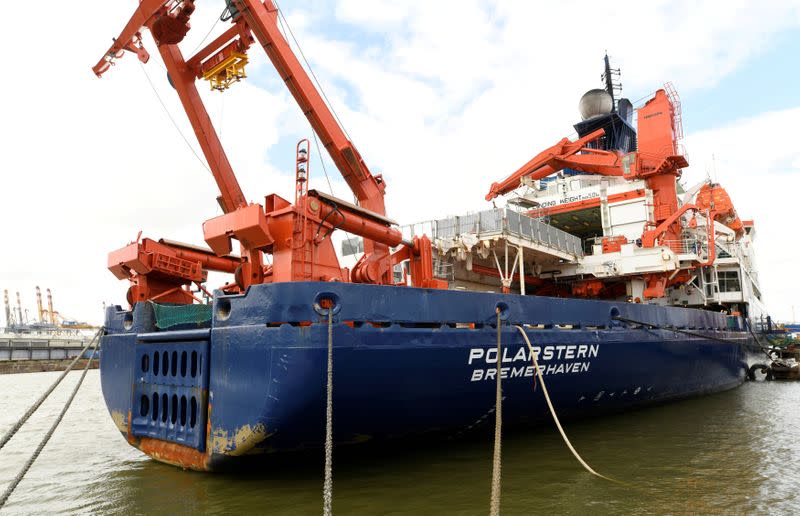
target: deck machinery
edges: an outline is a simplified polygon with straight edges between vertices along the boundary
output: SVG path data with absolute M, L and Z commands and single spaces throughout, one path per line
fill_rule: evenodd
M 680 101 L 673 85 L 667 84 L 636 110 L 638 132 L 633 125 L 634 106 L 626 99 L 614 100 L 615 86 L 608 79 L 606 88 L 589 90 L 579 102 L 583 120 L 574 126 L 578 136 L 574 141 L 566 138 L 544 150 L 500 183 L 492 183 L 486 201 L 508 194 L 507 208 L 405 226 L 404 235 L 411 236 L 424 229 L 434 241 L 434 263 L 438 274 L 446 274 L 452 288 L 487 290 L 565 297 L 594 298 L 716 309 L 758 317 L 764 312 L 751 244 L 756 232 L 752 221 L 741 222 L 725 189 L 708 179 L 684 192 L 678 180 L 688 163 L 680 141 L 682 134 Z M 606 55 L 606 79 L 612 75 Z
M 112 419 L 130 444 L 162 461 L 197 470 L 221 469 L 258 454 L 321 447 L 328 348 L 336 361 L 334 442 L 341 443 L 435 433 L 459 434 L 480 427 L 494 411 L 495 378 L 504 378 L 504 424 L 540 423 L 549 416 L 543 400 L 531 387 L 533 353 L 540 356 L 554 402 L 565 416 L 586 416 L 730 388 L 744 381 L 748 336 L 740 316 L 668 306 L 681 284 L 688 289 L 719 257 L 718 250 L 746 233 L 725 192 L 717 184 L 705 183 L 679 201 L 677 179 L 688 161 L 680 149 L 680 108 L 674 88 L 660 90 L 638 110 L 638 132 L 632 127 L 632 105 L 623 99 L 616 103 L 607 63 L 607 90 L 586 97 L 586 119 L 576 126 L 578 139 L 562 139 L 490 189 L 487 200 L 523 189 L 507 207 L 403 229 L 385 214 L 385 178 L 372 174 L 279 31 L 280 12 L 271 0 L 225 0 L 222 19 L 231 26 L 188 59 L 179 49 L 196 6 L 192 0 L 144 0 L 93 70 L 100 77 L 127 51 L 148 62 L 140 31 L 149 28 L 218 187 L 223 214 L 202 224 L 206 248 L 160 239 L 141 238 L 109 255 L 108 268 L 120 279 L 129 281 L 128 308 L 108 307 L 103 339 L 102 388 Z M 199 95 L 196 80 L 207 80 L 211 89 L 223 91 L 246 77 L 247 51 L 257 45 L 264 50 L 355 196 L 354 204 L 308 188 L 308 141 L 299 142 L 296 152 L 294 203 L 271 193 L 262 204 L 247 202 Z M 351 267 L 342 267 L 330 236 L 338 229 L 363 238 L 363 252 Z M 159 321 L 158 310 L 168 309 L 208 309 L 208 318 L 171 325 Z M 211 294 L 204 287 L 209 271 L 228 273 L 235 279 Z M 527 349 L 511 323 L 531 334 L 535 346 Z M 199 303 L 200 291 L 213 299 L 211 306 Z M 498 335 L 506 347 L 501 358 L 495 345 Z M 658 324 L 626 326 L 622 319 Z
M 277 8 L 271 1 L 237 0 L 227 2 L 227 15 L 233 26 L 187 60 L 178 47 L 190 28 L 189 19 L 195 8 L 193 1 L 144 0 L 115 42 L 93 70 L 100 77 L 127 51 L 135 53 L 143 63 L 150 58 L 142 43 L 140 30 L 150 28 L 176 91 L 187 114 L 221 193 L 218 200 L 224 214 L 202 224 L 208 250 L 164 240 L 143 239 L 109 255 L 109 267 L 118 278 L 130 280 L 129 303 L 150 300 L 187 304 L 196 301 L 189 290 L 190 285 L 201 286 L 210 270 L 235 274 L 235 280 L 226 291 L 239 292 L 254 284 L 291 281 L 336 281 L 393 285 L 392 266 L 402 261 L 410 262 L 410 279 L 413 286 L 443 288 L 448 285 L 432 276 L 430 241 L 424 235 L 405 242 L 394 221 L 386 217 L 384 198 L 386 185 L 381 175 L 373 175 L 353 143 L 349 140 L 279 30 Z M 356 197 L 358 206 L 305 187 L 308 151 L 297 153 L 298 194 L 294 204 L 275 194 L 267 195 L 263 204 L 247 202 L 196 88 L 196 79 L 207 79 L 214 89 L 223 90 L 244 77 L 247 51 L 255 43 L 263 48 Z M 338 228 L 364 238 L 364 254 L 351 271 L 340 266 L 329 234 Z M 233 238 L 239 242 L 241 257 L 231 256 Z M 265 265 L 264 253 L 272 255 L 271 265 Z M 400 248 L 392 254 L 390 247 Z
M 145 0 L 94 70 L 100 77 L 128 50 L 145 63 L 150 58 L 141 41 L 141 29 L 149 27 L 221 193 L 218 201 L 224 214 L 202 224 L 209 250 L 167 240 L 140 239 L 109 255 L 109 268 L 118 278 L 130 280 L 129 303 L 148 300 L 188 304 L 198 301 L 189 287 L 203 288 L 209 270 L 234 274 L 235 280 L 223 288 L 227 292 L 240 292 L 254 284 L 291 281 L 332 281 L 441 288 L 452 286 L 455 277 L 434 269 L 434 262 L 455 265 L 462 284 L 482 291 L 495 285 L 485 277 L 498 277 L 505 292 L 516 282 L 516 291 L 549 295 L 698 304 L 672 295 L 676 288 L 705 290 L 699 281 L 711 278 L 719 247 L 729 245 L 746 231 L 723 187 L 708 181 L 679 201 L 677 180 L 688 163 L 679 141 L 682 136 L 680 103 L 675 89 L 668 84 L 637 110 L 637 131 L 632 126 L 632 105 L 625 99 L 615 100 L 611 69 L 606 56 L 606 89 L 589 91 L 582 101 L 586 119 L 576 125 L 577 140 L 564 139 L 544 150 L 503 181 L 491 185 L 487 201 L 527 186 L 527 193 L 510 200 L 516 211 L 583 239 L 578 255 L 528 240 L 511 246 L 523 277 L 500 264 L 493 245 L 476 245 L 480 239 L 474 231 L 458 232 L 458 238 L 439 238 L 433 252 L 429 235 L 404 232 L 386 215 L 384 199 L 386 185 L 382 175 L 373 175 L 352 142 L 347 137 L 279 30 L 277 8 L 271 1 L 248 0 L 228 1 L 226 15 L 233 25 L 192 57 L 185 59 L 177 45 L 187 34 L 195 2 Z M 308 146 L 297 150 L 297 193 L 294 204 L 273 193 L 262 204 L 247 202 L 195 86 L 196 79 L 204 79 L 221 92 L 245 76 L 246 52 L 254 43 L 263 47 L 357 199 L 357 205 L 307 188 Z M 364 253 L 350 270 L 340 266 L 330 235 L 337 228 L 364 238 Z M 231 255 L 233 239 L 239 242 L 240 257 Z M 393 273 L 396 265 L 407 262 L 399 279 Z M 508 263 L 506 240 L 502 240 L 503 263 Z M 265 265 L 264 254 L 272 255 L 271 265 Z M 703 294 L 701 304 L 709 305 L 708 295 Z

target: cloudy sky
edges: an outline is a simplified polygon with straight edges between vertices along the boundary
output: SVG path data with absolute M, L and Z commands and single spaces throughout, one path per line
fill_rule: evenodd
M 598 85 L 605 50 L 622 70 L 623 93 L 636 103 L 670 80 L 680 93 L 690 166 L 683 175 L 689 186 L 711 174 L 729 190 L 742 218 L 755 219 L 762 285 L 771 314 L 782 320 L 790 318 L 800 284 L 794 272 L 800 253 L 796 228 L 800 187 L 800 149 L 796 134 L 800 110 L 800 0 L 759 2 L 635 1 L 617 1 L 606 7 L 596 2 L 320 0 L 283 0 L 281 7 L 335 109 L 372 171 L 385 174 L 389 215 L 405 223 L 485 208 L 483 197 L 489 185 L 514 170 L 535 153 L 572 132 L 581 93 Z M 124 303 L 125 286 L 106 270 L 106 253 L 133 240 L 138 233 L 202 244 L 201 222 L 218 214 L 215 185 L 206 168 L 184 141 L 169 116 L 200 152 L 148 34 L 145 42 L 154 57 L 143 67 L 129 54 L 100 80 L 90 71 L 137 6 L 137 0 L 85 0 L 77 11 L 73 3 L 46 0 L 35 27 L 11 15 L 0 18 L 0 42 L 8 54 L 25 59 L 25 68 L 8 71 L 2 87 L 0 222 L 0 288 L 22 292 L 24 305 L 34 312 L 34 286 L 53 289 L 57 311 L 71 318 L 100 322 L 103 302 Z M 257 203 L 268 193 L 292 196 L 294 147 L 298 139 L 311 136 L 310 127 L 261 51 L 255 46 L 250 52 L 249 80 L 221 94 L 201 90 L 247 197 Z M 193 29 L 181 46 L 189 55 L 211 30 L 211 37 L 227 28 L 215 20 L 225 3 L 202 1 L 193 18 Z M 347 188 L 325 156 L 335 195 L 348 198 Z M 312 186 L 329 189 L 316 156 L 312 166 Z

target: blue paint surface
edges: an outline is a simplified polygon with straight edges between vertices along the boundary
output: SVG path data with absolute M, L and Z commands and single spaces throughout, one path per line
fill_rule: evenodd
M 217 295 L 210 328 L 189 331 L 157 332 L 148 305 L 137 304 L 132 314 L 113 307 L 108 310 L 101 368 L 103 392 L 110 411 L 133 415 L 133 435 L 147 435 L 204 450 L 204 435 L 186 433 L 185 429 L 149 425 L 137 402 L 154 381 L 140 375 L 142 355 L 150 349 L 189 351 L 208 345 L 207 380 L 166 387 L 173 389 L 208 389 L 212 463 L 218 466 L 243 454 L 321 447 L 324 437 L 327 336 L 327 317 L 314 308 L 321 298 L 334 299 L 334 438 L 338 443 L 388 439 L 431 432 L 452 436 L 493 423 L 496 365 L 496 309 L 501 309 L 504 425 L 536 424 L 550 418 L 540 389 L 533 390 L 533 370 L 527 348 L 513 324 L 529 325 L 526 333 L 539 351 L 539 362 L 556 408 L 563 417 L 583 417 L 732 388 L 744 380 L 749 337 L 739 319 L 712 312 L 671 307 L 584 300 L 335 283 L 288 283 L 253 286 L 243 295 Z M 616 315 L 665 327 L 681 328 L 735 342 L 720 342 L 663 329 L 630 328 L 612 319 Z

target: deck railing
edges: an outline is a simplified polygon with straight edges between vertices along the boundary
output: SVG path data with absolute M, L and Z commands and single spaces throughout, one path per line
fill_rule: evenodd
M 478 238 L 506 234 L 527 240 L 532 243 L 544 246 L 579 257 L 584 254 L 580 238 L 541 221 L 505 208 L 499 208 L 466 215 L 453 217 L 409 225 L 402 228 L 404 237 L 409 238 L 417 235 L 426 234 L 433 239 L 448 240 L 453 240 L 463 235 L 474 235 Z

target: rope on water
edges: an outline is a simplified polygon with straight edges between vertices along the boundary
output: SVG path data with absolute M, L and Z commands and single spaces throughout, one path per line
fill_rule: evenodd
M 96 350 L 98 341 L 94 343 L 92 356 L 88 360 L 81 376 L 74 388 L 72 393 L 66 402 L 61 412 L 52 425 L 34 452 L 25 464 L 22 469 L 12 481 L 0 498 L 0 508 L 3 507 L 10 496 L 19 484 L 46 445 L 65 415 L 76 395 L 87 373 L 94 356 L 94 351 Z
M 333 307 L 328 307 L 328 338 L 327 361 L 327 389 L 326 412 L 325 461 L 323 495 L 323 512 L 324 516 L 332 516 L 332 491 L 333 487 L 332 470 L 332 454 L 333 450 L 332 429 L 332 418 L 333 360 Z
M 494 448 L 490 508 L 490 516 L 499 516 L 500 512 L 501 498 L 501 476 L 502 456 L 501 452 L 502 440 L 502 393 L 501 370 L 502 359 L 501 346 L 501 311 L 498 307 L 496 311 L 497 315 L 496 328 L 497 326 L 497 356 L 496 383 L 495 418 Z
M 521 334 L 528 348 L 540 382 L 545 399 L 553 419 L 565 443 L 574 456 L 587 471 L 596 476 L 615 483 L 622 483 L 597 472 L 588 465 L 578 453 L 569 440 L 558 418 L 550 397 L 533 348 L 527 335 L 523 328 L 518 325 L 513 325 Z
M 5 445 L 16 433 L 49 396 L 88 349 L 102 333 L 103 329 L 101 328 L 62 373 L 47 390 L 36 401 L 28 410 L 6 433 L 0 440 L 0 449 L 2 449 Z

